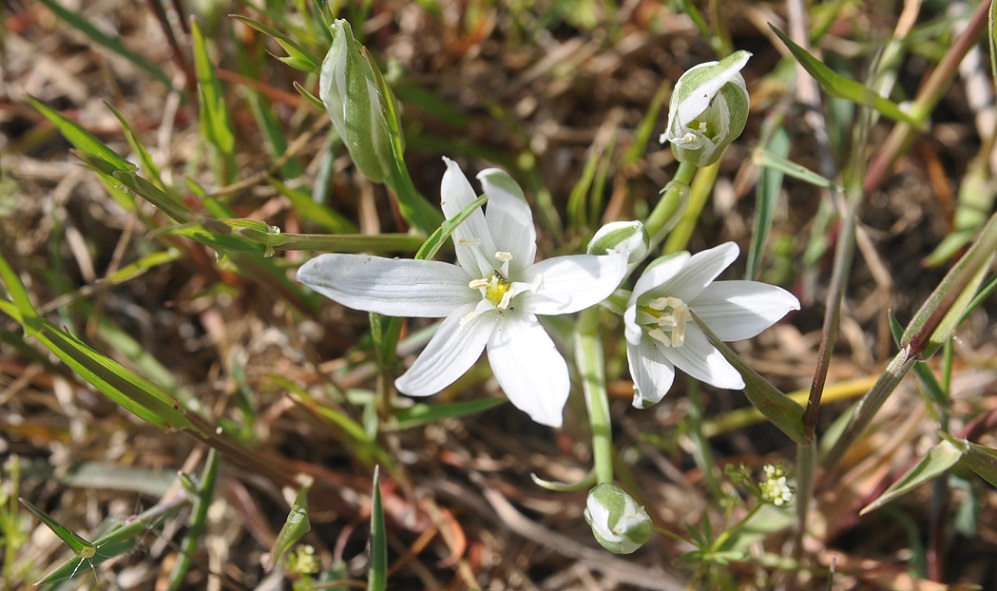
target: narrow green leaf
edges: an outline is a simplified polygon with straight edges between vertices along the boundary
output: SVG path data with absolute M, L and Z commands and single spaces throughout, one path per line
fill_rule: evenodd
M 370 546 L 371 558 L 368 576 L 368 591 L 385 591 L 387 584 L 387 545 L 386 532 L 379 481 L 379 468 L 375 467 L 373 482 L 371 521 L 371 539 Z
M 770 24 L 772 30 L 788 48 L 797 61 L 818 83 L 829 95 L 850 100 L 854 102 L 874 109 L 881 114 L 895 121 L 907 123 L 916 128 L 921 128 L 923 123 L 902 110 L 900 106 L 856 81 L 847 78 L 838 74 L 822 63 L 803 48 L 795 43 L 791 38 L 775 26 Z
M 181 546 L 181 551 L 168 579 L 168 591 L 177 591 L 183 585 L 185 576 L 193 563 L 193 557 L 197 551 L 201 538 L 206 530 L 208 511 L 213 498 L 217 481 L 218 461 L 219 454 L 216 448 L 210 448 L 194 497 L 188 528 Z
M 178 401 L 147 381 L 132 373 L 116 362 L 93 349 L 69 333 L 65 332 L 46 319 L 40 318 L 35 321 L 36 332 L 35 337 L 50 351 L 81 377 L 114 402 L 140 418 L 162 429 L 192 429 L 193 425 Z M 23 325 L 25 321 L 18 309 L 8 301 L 0 300 L 0 311 L 4 312 Z
M 992 178 L 989 168 L 989 159 L 978 157 L 972 161 L 960 184 L 955 212 L 953 218 L 953 228 L 936 248 L 924 260 L 925 265 L 933 267 L 943 264 L 969 243 L 986 221 L 988 213 L 992 211 L 997 194 L 997 182 Z
M 476 209 L 483 206 L 487 200 L 487 196 L 483 195 L 474 201 L 462 210 L 455 217 L 445 220 L 425 241 L 419 249 L 415 256 L 416 259 L 429 260 L 433 258 L 442 246 L 449 238 L 455 229 Z
M 926 455 L 888 488 L 882 495 L 862 509 L 859 514 L 863 515 L 899 498 L 907 494 L 924 483 L 928 482 L 945 473 L 962 458 L 963 454 L 958 448 L 947 440 L 943 440 L 930 449 Z
M 67 580 L 85 572 L 106 561 L 131 551 L 138 545 L 139 538 L 146 533 L 148 527 L 177 512 L 182 505 L 182 499 L 174 496 L 163 498 L 159 503 L 143 513 L 128 520 L 124 524 L 116 525 L 107 533 L 95 539 L 93 543 L 86 546 L 75 555 L 35 584 L 40 586 Z
M 125 134 L 126 139 L 141 163 L 143 172 L 154 181 L 157 186 L 161 188 L 165 187 L 161 177 L 161 171 L 154 161 L 152 157 L 134 131 L 128 121 L 120 111 L 109 102 L 105 100 L 104 104 L 118 120 Z
M 997 488 L 997 450 L 973 443 L 964 439 L 956 439 L 943 433 L 940 434 L 962 451 L 964 465 L 981 477 L 993 486 Z
M 607 157 L 606 151 L 594 144 L 590 149 L 590 153 L 580 177 L 573 187 L 568 198 L 566 213 L 571 228 L 577 231 L 590 227 L 596 222 L 588 216 L 589 209 L 588 202 L 592 194 L 591 190 L 595 179 L 596 173 L 602 163 Z M 615 133 L 609 151 L 611 155 L 611 148 L 615 143 Z
M 753 280 L 757 277 L 768 236 L 773 222 L 775 209 L 782 186 L 784 173 L 781 169 L 773 167 L 763 167 L 756 195 L 755 220 L 754 228 L 747 258 L 747 265 L 745 276 L 746 280 Z M 784 127 L 780 126 L 772 131 L 766 146 L 758 148 L 757 152 L 763 152 L 784 159 L 789 154 L 790 142 L 789 135 Z
M 36 516 L 78 555 L 89 552 L 92 557 L 93 544 L 80 536 L 25 499 L 21 498 L 17 500 Z
M 192 21 L 191 26 L 195 70 L 198 84 L 201 126 L 202 134 L 219 152 L 225 159 L 232 158 L 235 140 L 221 86 L 207 51 L 206 43 L 196 21 Z
M 394 415 L 397 422 L 396 429 L 400 431 L 436 422 L 449 418 L 455 418 L 473 415 L 489 410 L 506 402 L 507 398 L 485 398 L 472 400 L 438 404 L 416 403 L 409 407 L 395 410 Z
M 95 156 L 106 162 L 117 171 L 132 172 L 136 168 L 129 162 L 78 124 L 52 109 L 34 97 L 28 97 L 29 102 L 39 113 L 56 126 L 66 139 L 84 154 Z
M 794 441 L 799 444 L 807 444 L 808 440 L 803 424 L 803 407 L 781 392 L 753 370 L 725 343 L 717 337 L 701 319 L 693 312 L 693 318 L 697 325 L 704 333 L 712 345 L 717 348 L 727 361 L 737 369 L 742 376 L 746 385 L 745 393 L 749 400 L 759 411 L 765 417 Z
M 158 81 L 165 85 L 167 89 L 174 90 L 171 81 L 162 68 L 149 62 L 141 55 L 127 48 L 118 37 L 108 35 L 96 27 L 81 13 L 67 9 L 54 0 L 41 0 L 47 7 L 61 19 L 81 32 L 95 43 L 108 49 L 129 61 Z
M 539 478 L 536 474 L 532 473 L 530 475 L 534 483 L 544 489 L 556 492 L 576 492 L 582 490 L 588 489 L 595 485 L 598 479 L 594 467 L 583 479 L 577 482 L 573 483 L 550 481 Z
M 902 346 L 910 348 L 911 354 L 923 358 L 931 355 L 949 338 L 973 300 L 977 289 L 982 282 L 997 252 L 997 213 L 993 213 L 974 243 L 949 271 L 911 320 L 901 339 Z
M 38 327 L 42 320 L 32 302 L 25 286 L 17 272 L 11 267 L 6 258 L 0 254 L 0 278 L 3 282 L 11 298 L 20 318 L 23 319 L 22 323 L 26 336 L 33 336 L 37 333 Z
M 838 192 L 845 192 L 845 187 L 805 167 L 785 158 L 785 153 L 778 153 L 765 149 L 758 149 L 754 154 L 754 160 L 755 164 L 768 170 L 774 171 L 808 183 L 818 187 L 825 188 Z
M 274 56 L 281 61 L 298 70 L 313 73 L 319 73 L 321 66 L 321 60 L 315 57 L 293 39 L 279 30 L 244 16 L 230 13 L 229 17 L 239 21 L 246 25 L 271 37 L 288 53 L 288 58 Z
M 171 248 L 164 251 L 156 252 L 145 256 L 135 262 L 122 267 L 112 274 L 105 277 L 101 282 L 106 285 L 117 285 L 137 278 L 152 269 L 162 265 L 177 261 L 183 257 L 183 253 L 176 249 Z
M 296 81 L 291 84 L 299 94 L 311 105 L 317 110 L 323 112 L 325 111 L 325 107 L 320 98 L 317 97 Z
M 308 493 L 311 487 L 310 481 L 299 489 L 286 520 L 279 533 L 269 554 L 265 567 L 266 572 L 271 572 L 281 559 L 310 529 L 310 523 L 308 515 Z

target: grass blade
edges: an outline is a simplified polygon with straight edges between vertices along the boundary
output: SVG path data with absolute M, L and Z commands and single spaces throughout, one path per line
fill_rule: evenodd
M 930 481 L 943 474 L 960 460 L 963 456 L 963 452 L 950 442 L 944 440 L 937 444 L 917 463 L 895 482 L 880 496 L 861 510 L 858 515 L 863 515 L 903 496 L 925 483 Z
M 881 114 L 895 121 L 906 123 L 918 128 L 922 126 L 922 122 L 902 110 L 899 105 L 879 95 L 873 90 L 858 82 L 845 77 L 838 74 L 822 63 L 803 48 L 796 44 L 791 38 L 778 28 L 770 24 L 772 30 L 786 46 L 800 65 L 808 72 L 829 95 L 850 100 L 858 104 L 872 108 Z
M 266 572 L 271 572 L 278 562 L 290 549 L 296 543 L 310 530 L 310 523 L 308 515 L 308 493 L 311 487 L 310 482 L 300 488 L 296 495 L 290 511 L 271 549 L 265 567 Z
M 375 467 L 373 482 L 371 521 L 371 534 L 370 549 L 371 557 L 367 591 L 385 591 L 387 584 L 387 547 L 386 532 L 379 481 L 379 468 Z

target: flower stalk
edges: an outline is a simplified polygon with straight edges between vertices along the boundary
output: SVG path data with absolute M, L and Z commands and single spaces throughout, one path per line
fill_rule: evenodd
M 613 461 L 612 432 L 605 378 L 605 361 L 601 338 L 599 332 L 599 308 L 593 307 L 582 312 L 575 335 L 575 344 L 576 364 L 581 375 L 584 396 L 592 431 L 593 443 L 592 449 L 595 474 L 598 483 L 610 483 L 614 482 Z

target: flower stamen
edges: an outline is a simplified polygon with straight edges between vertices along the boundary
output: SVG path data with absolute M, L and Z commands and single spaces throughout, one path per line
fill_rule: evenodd
M 682 299 L 668 296 L 653 299 L 641 307 L 653 320 L 645 325 L 648 336 L 665 346 L 677 348 L 684 345 L 687 324 L 692 320 L 691 312 L 687 304 Z

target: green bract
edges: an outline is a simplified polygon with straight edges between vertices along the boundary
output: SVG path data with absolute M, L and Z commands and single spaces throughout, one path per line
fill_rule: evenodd
M 616 485 L 607 483 L 602 483 L 593 488 L 588 494 L 584 516 L 587 522 L 592 528 L 594 537 L 606 549 L 617 554 L 630 554 L 647 542 L 653 534 L 653 526 L 649 516 L 643 507 L 637 505 L 633 498 Z
M 382 182 L 389 176 L 393 160 L 391 130 L 385 117 L 392 116 L 388 101 L 395 101 L 386 85 L 381 84 L 382 78 L 376 65 L 355 39 L 348 21 L 337 19 L 333 26 L 334 41 L 322 63 L 320 81 L 320 96 L 332 120 L 334 126 L 346 145 L 354 162 L 361 172 L 372 181 Z
M 678 160 L 702 167 L 715 163 L 729 144 L 742 133 L 747 119 L 749 107 L 749 97 L 744 80 L 740 73 L 751 54 L 743 50 L 738 51 L 718 62 L 708 62 L 694 67 L 681 76 L 673 92 L 669 106 L 667 131 L 660 136 L 660 142 L 671 142 L 673 152 Z
M 617 251 L 622 251 L 628 253 L 628 265 L 643 259 L 647 252 L 649 247 L 650 238 L 646 229 L 641 221 L 632 221 L 626 222 L 618 221 L 608 223 L 600 228 L 590 242 L 587 249 L 588 254 L 597 255 L 602 255 Z

